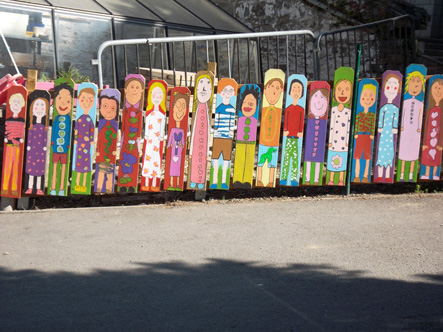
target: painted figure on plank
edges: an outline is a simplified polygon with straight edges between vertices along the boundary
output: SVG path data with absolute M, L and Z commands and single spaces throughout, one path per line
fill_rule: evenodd
M 354 72 L 350 67 L 340 67 L 335 71 L 334 80 L 334 85 L 330 124 L 328 153 L 327 164 L 327 172 L 326 177 L 329 185 L 336 185 L 343 186 L 345 173 L 347 169 L 347 165 L 350 125 L 352 109 L 351 110 L 353 92 Z
M 421 166 L 420 179 L 427 180 L 440 180 L 440 173 L 442 157 L 443 143 L 443 123 L 442 119 L 443 99 L 443 75 L 435 75 L 430 78 L 428 85 L 428 90 L 427 109 L 425 115 L 424 133 L 423 137 L 421 161 Z
M 250 189 L 252 188 L 254 165 L 257 130 L 258 116 L 259 118 L 261 91 L 258 85 L 247 84 L 240 89 L 239 95 L 236 143 L 234 163 L 233 188 L 241 188 Z
M 386 71 L 383 75 L 382 83 L 383 81 L 378 119 L 377 138 L 377 145 L 375 159 L 374 182 L 379 183 L 393 183 L 393 179 L 395 164 L 396 147 L 398 132 L 399 109 L 401 97 L 402 83 L 402 76 L 400 72 L 396 71 Z
M 147 191 L 160 192 L 160 187 L 163 153 L 163 145 L 165 126 L 166 103 L 168 86 L 166 82 L 161 80 L 151 80 L 148 85 L 147 107 L 146 116 L 144 136 L 144 149 L 142 167 L 142 176 L 141 191 Z
M 279 69 L 270 69 L 265 73 L 264 96 L 261 120 L 259 145 L 257 169 L 257 178 L 256 185 L 259 187 L 275 187 L 276 171 L 278 159 L 278 152 L 280 136 L 281 121 L 283 98 L 284 85 L 285 75 L 283 71 Z
M 121 95 L 118 89 L 105 89 L 100 93 L 99 102 L 100 100 L 98 131 L 96 161 L 96 169 L 94 187 L 94 192 L 99 193 L 113 193 L 115 180 L 116 156 L 117 145 L 120 102 Z
M 208 162 L 210 135 L 210 119 L 212 112 L 213 84 L 214 79 L 211 72 L 199 72 L 196 76 L 196 83 L 194 95 L 192 126 L 188 168 L 188 188 L 198 190 L 205 190 L 206 186 L 207 160 Z
M 137 191 L 139 168 L 139 162 L 141 150 L 141 141 L 143 122 L 142 110 L 144 102 L 145 78 L 141 75 L 135 74 L 131 74 L 126 77 L 124 90 L 125 94 L 125 99 L 123 107 L 122 120 L 120 152 L 117 191 L 123 193 L 133 193 Z
M 357 112 L 354 129 L 354 151 L 352 167 L 354 177 L 352 182 L 369 183 L 371 172 L 373 143 L 375 135 L 377 98 L 378 94 L 378 82 L 374 79 L 365 79 L 360 80 L 358 87 L 358 97 Z
M 34 90 L 29 97 L 28 109 L 29 117 L 29 125 L 27 137 L 27 146 L 25 170 L 25 181 L 24 186 L 25 190 L 25 194 L 30 194 L 43 195 L 43 193 L 45 182 L 45 172 L 47 149 L 47 144 L 48 124 L 50 101 L 51 97 L 48 91 L 42 90 Z
M 323 170 L 325 153 L 326 137 L 330 91 L 330 87 L 328 83 L 323 81 L 316 81 L 311 83 L 309 87 L 310 93 L 308 112 L 307 118 L 306 137 L 304 160 L 304 169 L 303 184 L 318 185 L 322 185 L 323 175 Z
M 48 179 L 48 194 L 54 196 L 66 196 L 68 183 L 70 160 L 72 125 L 72 116 L 74 89 L 74 82 L 70 79 L 61 78 L 55 81 L 54 96 L 53 119 L 51 138 L 51 152 Z
M 190 91 L 187 87 L 176 87 L 171 90 L 170 109 L 169 113 L 168 132 L 166 151 L 164 190 L 183 191 L 184 187 L 184 166 L 186 155 L 187 137 L 189 113 Z
M 1 196 L 18 198 L 21 197 L 23 158 L 25 134 L 27 90 L 22 86 L 13 86 L 7 90 L 7 103 L 5 119 L 5 131 L 3 161 L 3 167 L 1 187 Z
M 91 191 L 92 162 L 94 151 L 94 135 L 96 122 L 97 86 L 92 83 L 81 83 L 78 89 L 77 96 L 76 119 L 74 130 L 74 143 L 72 173 L 71 194 L 84 194 L 89 195 Z
M 397 176 L 397 181 L 403 182 L 405 181 L 412 182 L 416 182 L 417 178 L 417 172 L 420 149 L 420 141 L 421 137 L 424 103 L 425 83 L 427 69 L 422 65 L 413 64 L 407 67 L 402 117 L 400 128 L 398 163 Z
M 281 169 L 280 176 L 280 185 L 294 186 L 298 186 L 299 184 L 301 157 L 303 138 L 306 99 L 307 81 L 306 77 L 301 75 L 291 75 L 288 79 L 288 83 L 286 101 L 286 106 L 284 118 L 283 133 Z
M 228 190 L 229 186 L 231 169 L 231 163 L 232 143 L 234 135 L 235 117 L 235 109 L 238 85 L 235 80 L 228 78 L 224 78 L 218 81 L 218 90 L 216 102 L 212 151 L 212 163 L 210 177 L 210 189 L 221 189 Z

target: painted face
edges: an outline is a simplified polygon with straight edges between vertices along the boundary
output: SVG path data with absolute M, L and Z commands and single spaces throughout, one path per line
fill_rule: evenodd
M 439 82 L 435 82 L 431 87 L 431 94 L 436 104 L 439 104 L 440 102 L 443 98 L 443 84 Z
M 95 96 L 89 93 L 85 92 L 81 92 L 80 95 L 77 100 L 78 100 L 80 107 L 86 112 L 87 112 L 93 107 L 94 103 Z
M 156 106 L 159 106 L 161 103 L 163 99 L 164 94 L 161 88 L 157 86 L 158 87 L 153 88 L 151 92 L 151 99 L 152 103 Z
M 336 87 L 335 94 L 335 100 L 341 104 L 344 104 L 349 102 L 351 98 L 351 93 L 352 89 L 351 84 L 348 80 L 343 80 L 338 83 Z
M 282 92 L 282 88 L 281 84 L 277 81 L 275 81 L 271 84 L 266 86 L 264 90 L 264 93 L 267 100 L 270 105 L 275 105 L 278 101 Z
M 128 102 L 132 105 L 136 105 L 141 99 L 143 94 L 143 90 L 142 85 L 138 80 L 133 80 L 128 83 L 128 84 L 125 89 L 125 97 Z
M 419 77 L 413 77 L 409 80 L 408 91 L 411 96 L 418 96 L 421 92 L 423 87 L 421 78 Z
M 211 97 L 211 83 L 209 79 L 210 78 L 202 77 L 199 81 L 197 87 L 197 98 L 200 103 L 204 103 L 208 102 Z
M 322 91 L 316 91 L 312 96 L 310 100 L 310 112 L 316 117 L 321 117 L 326 113 L 327 109 L 328 101 L 325 97 L 321 92 Z
M 184 117 L 186 113 L 186 102 L 184 98 L 180 98 L 176 100 L 175 101 L 173 108 L 173 117 L 176 122 L 180 122 Z
M 32 114 L 38 118 L 41 118 L 46 115 L 46 104 L 44 100 L 42 99 L 36 99 L 33 104 Z
M 233 95 L 234 97 L 234 89 L 231 85 L 227 85 L 221 92 L 220 94 L 222 98 L 225 103 L 229 103 L 230 100 Z
M 246 95 L 242 103 L 241 109 L 244 116 L 249 117 L 253 116 L 256 110 L 257 105 L 257 101 L 253 94 L 249 94 L 247 95 Z
M 118 110 L 117 109 L 117 101 L 113 99 L 103 98 L 102 100 L 101 98 L 100 112 L 102 115 L 106 120 L 110 120 L 115 119 Z
M 390 77 L 386 82 L 385 86 L 384 91 L 385 96 L 389 99 L 392 99 L 396 97 L 399 92 L 399 80 L 393 77 Z
M 301 98 L 303 90 L 303 85 L 297 82 L 291 85 L 290 93 L 289 94 L 292 99 L 293 97 L 293 100 L 297 100 Z
M 71 109 L 72 101 L 72 97 L 70 92 L 66 89 L 62 89 L 59 93 L 56 98 L 56 108 L 57 112 L 61 115 L 66 115 L 70 113 Z
M 375 92 L 371 89 L 364 89 L 361 93 L 360 100 L 360 104 L 365 108 L 369 108 L 374 105 L 375 101 Z
M 23 104 L 22 98 L 21 98 L 18 96 L 14 96 L 14 97 L 10 99 L 9 103 L 10 107 L 10 109 L 14 115 L 14 116 L 18 116 L 22 108 Z

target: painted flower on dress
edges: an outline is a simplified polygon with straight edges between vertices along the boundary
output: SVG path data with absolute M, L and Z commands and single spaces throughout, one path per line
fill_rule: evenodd
M 137 158 L 131 154 L 129 153 L 123 152 L 123 157 L 121 161 L 120 160 L 120 164 L 122 171 L 125 175 L 130 174 L 133 172 L 133 165 L 137 162 Z
M 333 157 L 332 157 L 331 161 L 331 165 L 334 169 L 338 169 L 342 167 L 343 162 L 343 158 L 337 154 Z

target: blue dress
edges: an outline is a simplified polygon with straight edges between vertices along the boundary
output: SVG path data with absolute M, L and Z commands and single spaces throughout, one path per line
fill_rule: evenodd
M 383 130 L 380 135 L 378 145 L 378 154 L 376 164 L 378 166 L 386 167 L 388 166 L 392 167 L 395 155 L 394 142 L 394 134 L 392 133 L 392 129 L 398 129 L 398 121 L 399 109 L 396 105 L 392 104 L 385 104 L 380 111 L 379 117 L 378 128 Z

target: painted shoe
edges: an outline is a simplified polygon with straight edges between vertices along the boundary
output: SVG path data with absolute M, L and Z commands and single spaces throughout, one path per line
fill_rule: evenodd
M 214 184 L 214 183 L 210 185 L 209 188 L 210 189 L 217 189 L 217 184 Z
M 200 189 L 200 190 L 204 188 L 204 184 L 198 184 L 198 189 Z
M 194 189 L 196 187 L 196 183 L 195 182 L 191 182 L 190 187 L 190 188 Z
M 59 196 L 64 196 L 64 190 L 59 190 Z
M 280 180 L 279 184 L 283 186 L 286 186 L 287 184 L 287 180 Z
M 36 194 L 39 195 L 44 195 L 43 191 L 39 189 L 38 188 Z
M 261 182 L 263 181 L 258 180 L 256 186 L 259 187 L 265 187 L 263 183 Z
M 374 179 L 374 182 L 381 183 L 383 182 L 383 178 L 382 177 L 378 177 Z
M 329 181 L 327 185 L 331 185 L 330 186 L 335 184 L 332 182 L 334 181 L 330 181 L 330 183 Z
M 338 186 L 344 186 L 343 180 L 342 182 L 341 180 L 338 184 Z
M 300 184 L 296 181 L 291 181 L 291 186 L 297 186 Z
M 439 176 L 438 175 L 434 175 L 433 178 L 433 180 L 440 180 Z
M 364 177 L 361 182 L 364 183 L 369 183 L 369 179 L 366 177 Z
M 229 187 L 226 183 L 222 183 L 221 185 L 221 189 L 228 190 L 229 188 Z
M 50 193 L 50 195 L 55 196 L 56 196 L 56 190 L 51 190 Z
M 429 180 L 429 176 L 423 175 L 419 178 L 425 180 Z
M 26 194 L 32 194 L 32 189 L 28 189 L 25 193 Z
M 388 183 L 393 184 L 393 179 L 391 178 L 386 178 L 385 181 L 385 183 Z

